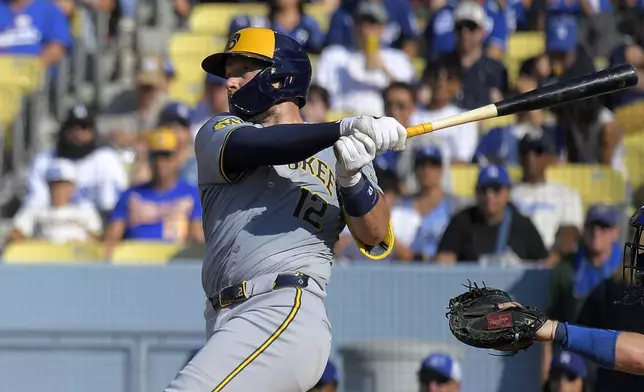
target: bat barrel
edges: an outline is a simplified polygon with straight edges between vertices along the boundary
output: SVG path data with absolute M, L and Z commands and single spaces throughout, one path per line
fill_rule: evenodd
M 624 64 L 584 76 L 560 82 L 531 91 L 496 103 L 498 115 L 502 116 L 524 111 L 536 110 L 580 100 L 621 90 L 636 85 L 638 81 L 637 71 L 632 64 Z

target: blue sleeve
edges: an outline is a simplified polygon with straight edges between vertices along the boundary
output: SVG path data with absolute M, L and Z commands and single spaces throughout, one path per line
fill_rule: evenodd
M 48 24 L 47 28 L 42 30 L 43 37 L 43 41 L 48 44 L 51 43 L 59 43 L 66 47 L 70 47 L 72 43 L 71 29 L 67 18 L 56 4 L 51 4 L 50 13 L 47 18 Z
M 191 186 L 192 196 L 194 202 L 192 211 L 190 215 L 190 220 L 193 221 L 201 221 L 202 219 L 202 208 L 201 201 L 199 196 L 199 192 L 197 188 Z
M 507 42 L 508 30 L 505 15 L 503 12 L 496 12 L 490 15 L 488 12 L 488 17 L 492 17 L 493 26 L 486 40 L 486 45 L 494 45 L 500 47 L 504 52 L 507 48 Z
M 119 199 L 111 213 L 110 212 L 109 221 L 119 221 L 126 220 L 128 216 L 128 207 L 127 207 L 131 191 L 129 190 L 124 191 L 119 198 Z
M 455 43 L 453 10 L 448 7 L 444 7 L 444 8 L 436 12 L 427 26 L 424 34 L 427 45 L 426 58 L 427 60 L 431 60 L 442 54 L 450 52 L 454 49 Z
M 350 46 L 350 42 L 352 34 L 351 15 L 344 9 L 341 8 L 337 10 L 332 15 L 326 39 L 327 39 L 326 46 L 335 45 Z
M 408 0 L 396 0 L 395 3 L 397 12 L 396 16 L 396 20 L 401 28 L 401 36 L 405 39 L 416 39 L 419 35 L 419 30 L 416 17 Z
M 326 37 L 320 28 L 316 20 L 311 17 L 306 16 L 304 21 L 309 37 L 307 43 L 307 50 L 309 53 L 316 54 L 320 52 L 323 48 L 325 43 Z

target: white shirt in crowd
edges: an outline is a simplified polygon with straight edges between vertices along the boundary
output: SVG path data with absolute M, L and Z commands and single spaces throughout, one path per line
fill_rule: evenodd
M 91 240 L 93 236 L 97 236 L 101 234 L 102 228 L 102 223 L 101 218 L 97 210 L 90 205 L 85 204 L 83 205 L 70 205 L 58 207 L 41 207 L 37 206 L 25 207 L 18 211 L 13 222 L 14 228 L 21 232 L 25 237 L 51 242 L 62 243 L 73 241 L 77 241 L 81 242 Z
M 323 50 L 318 60 L 315 78 L 316 83 L 325 88 L 329 93 L 332 106 L 332 110 L 348 111 L 353 113 L 380 116 L 384 114 L 384 104 L 382 98 L 381 91 L 393 81 L 411 82 L 415 75 L 413 66 L 408 56 L 401 50 L 389 48 L 380 48 L 383 62 L 389 73 L 395 76 L 397 80 L 391 80 L 383 70 L 365 70 L 365 53 L 355 51 L 336 44 Z
M 77 190 L 73 198 L 73 204 L 89 204 L 100 210 L 107 211 L 113 209 L 121 193 L 128 186 L 128 180 L 123 161 L 116 151 L 107 147 L 103 147 L 96 150 L 82 159 L 75 161 L 77 177 L 76 186 Z M 45 179 L 45 172 L 55 158 L 53 151 L 39 153 L 35 158 L 28 177 L 28 193 L 25 199 L 25 205 L 34 206 L 47 206 L 50 202 L 50 197 L 48 185 Z
M 392 227 L 395 237 L 395 241 L 408 247 L 412 244 L 422 220 L 421 216 L 415 209 L 398 205 L 391 207 L 391 221 Z M 340 255 L 336 255 L 337 259 L 358 260 L 366 258 L 359 250 L 355 243 L 351 242 L 341 253 Z M 350 230 L 346 226 L 344 230 L 340 236 L 351 236 Z
M 545 246 L 549 248 L 553 246 L 558 228 L 564 226 L 573 226 L 582 229 L 584 221 L 582 202 L 579 193 L 573 189 L 553 182 L 546 182 L 538 184 L 518 183 L 513 186 L 511 193 L 511 200 L 522 214 L 530 218 L 541 235 Z
M 449 130 L 434 132 L 419 136 L 412 139 L 414 148 L 426 145 L 435 145 L 440 147 L 444 159 L 451 162 L 456 161 L 471 162 L 472 158 L 477 146 L 478 140 L 478 129 L 476 123 L 469 123 L 450 128 Z M 410 123 L 414 125 L 437 120 L 456 115 L 464 112 L 464 110 L 452 104 L 449 104 L 442 108 L 435 110 L 418 110 L 410 117 Z

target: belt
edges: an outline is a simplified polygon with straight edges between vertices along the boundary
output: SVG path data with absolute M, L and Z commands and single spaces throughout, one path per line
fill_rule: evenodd
M 209 299 L 215 310 L 222 309 L 234 304 L 246 301 L 251 297 L 247 291 L 247 281 L 242 281 L 242 282 L 226 287 L 221 290 Z M 272 285 L 273 290 L 290 287 L 299 287 L 303 288 L 308 286 L 309 276 L 298 272 L 294 273 L 283 273 L 278 275 L 275 279 Z

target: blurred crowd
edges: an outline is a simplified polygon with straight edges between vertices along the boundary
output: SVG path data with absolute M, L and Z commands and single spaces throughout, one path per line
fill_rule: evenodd
M 644 147 L 644 77 L 635 88 L 609 96 L 590 99 L 544 111 L 525 112 L 503 122 L 468 124 L 413 138 L 403 153 L 385 152 L 374 161 L 380 185 L 391 207 L 395 245 L 388 259 L 400 263 L 474 263 L 509 266 L 528 265 L 554 268 L 549 311 L 552 318 L 611 328 L 630 329 L 610 322 L 623 320 L 601 294 L 621 284 L 615 276 L 621 264 L 626 211 L 639 201 L 643 180 L 628 166 L 633 154 L 627 143 L 631 139 L 637 155 Z M 320 0 L 328 18 L 308 14 L 311 4 L 302 0 L 268 0 L 263 13 L 212 14 L 212 24 L 224 24 L 219 40 L 246 26 L 267 26 L 297 39 L 311 55 L 315 73 L 303 115 L 307 122 L 332 121 L 351 114 L 388 115 L 407 126 L 447 117 L 558 81 L 581 76 L 608 66 L 629 62 L 644 73 L 644 2 L 637 0 Z M 25 167 L 27 190 L 16 209 L 7 245 L 29 240 L 56 242 L 100 242 L 109 255 L 123 241 L 158 241 L 202 246 L 204 239 L 193 142 L 196 132 L 211 116 L 228 110 L 226 80 L 203 73 L 197 75 L 199 90 L 195 100 L 184 100 L 174 87 L 189 75 L 182 73 L 168 48 L 156 52 L 141 44 L 135 48 L 134 79 L 104 103 L 82 100 L 69 85 L 64 96 L 73 98 L 61 113 L 51 145 L 35 151 Z M 235 3 L 187 0 L 0 0 L 0 56 L 32 56 L 41 60 L 50 81 L 70 70 L 61 65 L 83 46 L 91 61 L 101 61 L 100 44 L 118 39 L 119 26 L 136 20 L 140 7 L 171 3 L 174 34 L 191 34 L 191 16 L 209 3 Z M 569 353 L 554 353 L 544 347 L 543 382 L 549 390 L 581 391 L 588 371 L 581 360 Z M 582 189 L 548 177 L 553 167 L 571 167 L 570 183 L 580 184 L 573 168 L 586 164 L 617 175 L 624 185 L 624 198 L 588 202 L 587 195 L 612 193 L 615 189 Z M 460 379 L 457 361 L 440 355 L 426 360 L 418 379 L 433 391 L 458 391 Z M 338 262 L 363 259 L 347 230 L 334 247 Z M 106 35 L 94 36 L 96 18 L 79 18 L 81 14 L 110 15 Z M 455 178 L 466 186 L 457 190 L 453 174 L 466 167 L 475 169 L 472 179 Z M 561 389 L 560 384 L 580 386 Z

